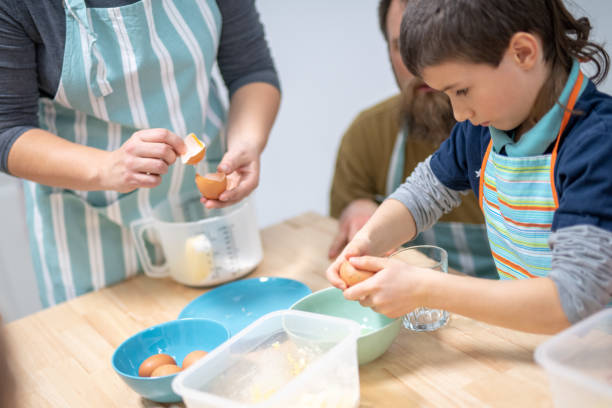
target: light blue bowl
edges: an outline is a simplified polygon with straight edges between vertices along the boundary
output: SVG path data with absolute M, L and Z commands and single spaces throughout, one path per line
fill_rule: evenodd
M 112 366 L 119 375 L 132 389 L 145 398 L 162 403 L 182 401 L 180 397 L 172 391 L 171 384 L 176 374 L 160 377 L 138 377 L 138 368 L 145 359 L 154 354 L 164 353 L 173 357 L 180 367 L 185 356 L 195 350 L 203 350 L 209 352 L 230 338 L 230 332 L 221 324 L 213 320 L 198 318 L 187 318 L 167 322 L 146 329 L 132 336 L 123 342 L 115 351 L 112 357 Z
M 219 286 L 201 295 L 189 303 L 181 312 L 178 317 L 179 319 L 192 317 L 212 319 L 221 323 L 230 330 L 232 337 L 260 317 L 274 311 L 287 309 L 294 303 L 311 292 L 307 285 L 295 280 L 277 277 L 259 277 L 248 279 L 242 279 Z

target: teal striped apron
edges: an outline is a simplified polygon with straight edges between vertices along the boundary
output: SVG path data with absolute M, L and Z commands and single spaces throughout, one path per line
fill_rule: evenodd
M 581 90 L 584 80 L 583 73 L 578 71 L 561 123 L 552 154 L 513 157 L 501 155 L 492 150 L 493 137 L 485 154 L 480 174 L 479 202 L 484 214 L 493 256 L 500 279 L 520 279 L 546 276 L 551 269 L 552 253 L 548 245 L 554 213 L 558 207 L 558 200 L 554 183 L 554 170 L 559 143 Z
M 72 142 L 110 151 L 118 149 L 137 130 L 151 128 L 166 128 L 183 137 L 192 131 L 207 143 L 206 160 L 199 171 L 214 171 L 224 152 L 223 130 L 226 114 L 215 83 L 211 77 L 216 58 L 221 30 L 221 15 L 214 0 L 175 1 L 171 0 L 143 0 L 126 6 L 113 8 L 86 8 L 84 0 L 64 0 L 66 19 L 66 41 L 61 79 L 54 100 L 41 98 L 39 111 L 40 127 Z M 141 189 L 125 194 L 109 191 L 77 191 L 49 187 L 26 181 L 25 186 L 28 225 L 34 265 L 43 305 L 49 306 L 120 281 L 142 271 L 128 227 L 132 221 L 148 216 L 157 204 L 167 199 L 175 199 L 184 193 L 195 189 L 193 166 L 185 166 L 178 159 L 155 189 Z M 153 239 L 149 248 L 157 247 Z
M 487 278 L 497 278 L 494 265 L 489 246 L 485 225 L 454 222 L 438 222 L 430 229 L 422 232 L 412 241 L 408 245 L 434 245 L 444 248 L 448 254 L 448 263 L 450 267 L 469 275 Z M 387 179 L 387 196 L 396 190 L 403 181 L 403 175 L 407 134 L 404 128 L 398 134 L 391 159 Z

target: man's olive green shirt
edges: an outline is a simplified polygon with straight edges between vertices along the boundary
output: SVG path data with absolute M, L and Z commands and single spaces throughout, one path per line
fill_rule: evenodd
M 368 199 L 376 201 L 378 197 L 386 197 L 387 177 L 392 154 L 401 126 L 400 95 L 396 95 L 361 112 L 351 124 L 342 139 L 337 158 L 330 196 L 330 215 L 337 219 L 344 209 L 355 199 Z M 408 177 L 416 166 L 437 150 L 437 144 L 421 140 L 413 140 L 407 135 L 403 177 Z M 462 204 L 450 213 L 443 216 L 439 221 L 448 222 L 459 222 L 473 224 L 483 224 L 484 220 L 476 199 L 472 193 L 463 197 Z

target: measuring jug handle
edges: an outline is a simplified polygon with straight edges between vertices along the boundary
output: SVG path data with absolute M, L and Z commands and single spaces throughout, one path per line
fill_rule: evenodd
M 141 219 L 132 222 L 130 226 L 136 249 L 146 275 L 153 278 L 161 278 L 169 276 L 169 268 L 166 261 L 161 265 L 153 265 L 147 251 L 144 238 L 144 233 L 148 230 L 152 228 L 153 219 L 150 218 L 146 219 Z

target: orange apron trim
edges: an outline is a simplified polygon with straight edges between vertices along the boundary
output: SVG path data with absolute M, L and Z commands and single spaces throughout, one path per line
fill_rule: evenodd
M 555 209 L 559 207 L 558 195 L 556 190 L 554 172 L 558 149 L 562 135 L 570 119 L 581 89 L 584 78 L 582 71 L 579 71 L 578 77 L 571 94 L 567 105 L 559 132 L 551 158 L 551 171 L 550 175 L 551 181 L 552 193 L 555 204 Z
M 558 149 L 562 135 L 570 119 L 584 81 L 584 74 L 580 70 L 578 77 L 571 94 L 567 105 L 565 111 L 559 132 L 557 136 L 554 148 L 551 157 L 551 170 L 550 175 L 553 198 L 555 205 L 555 209 L 559 207 L 558 196 L 555 185 L 554 172 Z M 483 204 L 483 187 L 485 170 L 492 147 L 492 138 L 491 138 L 482 162 L 480 173 L 479 188 L 479 206 L 484 213 Z
M 492 137 L 485 153 L 482 164 L 481 165 L 479 185 L 479 205 L 484 214 L 483 201 L 483 187 L 485 176 L 485 170 L 489 155 L 492 148 Z

